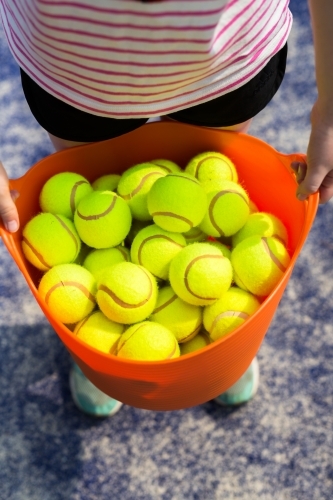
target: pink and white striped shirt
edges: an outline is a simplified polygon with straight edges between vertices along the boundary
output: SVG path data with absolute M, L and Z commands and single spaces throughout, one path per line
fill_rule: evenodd
M 164 0 L 145 4 L 136 0 L 0 0 L 0 9 L 5 32 L 11 52 L 19 65 L 35 82 L 52 95 L 81 110 L 98 115 L 116 118 L 132 118 L 160 116 L 208 101 L 242 86 L 257 74 L 286 42 L 291 28 L 292 16 L 288 8 L 289 0 Z

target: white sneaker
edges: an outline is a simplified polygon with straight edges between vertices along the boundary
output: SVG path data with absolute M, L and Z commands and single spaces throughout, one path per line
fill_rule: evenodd
M 102 417 L 108 417 L 113 415 L 118 412 L 122 405 L 122 403 L 110 397 L 98 389 L 83 373 L 77 364 L 74 364 L 70 372 L 69 383 L 72 397 L 74 402 L 79 409 L 85 413 L 93 416 Z
M 247 370 L 239 380 L 225 392 L 218 396 L 214 401 L 223 406 L 228 406 L 239 405 L 247 402 L 253 398 L 257 392 L 259 384 L 259 366 L 258 361 L 256 356 Z

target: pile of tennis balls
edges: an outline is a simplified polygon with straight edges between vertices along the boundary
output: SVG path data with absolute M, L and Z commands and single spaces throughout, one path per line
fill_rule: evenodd
M 106 174 L 91 183 L 81 175 L 74 172 L 65 172 L 54 175 L 43 186 L 39 199 L 41 211 L 23 227 L 22 248 L 28 261 L 43 272 L 38 289 L 54 316 L 68 327 L 78 338 L 99 350 L 122 358 L 147 361 L 172 359 L 193 352 L 229 334 L 258 310 L 263 299 L 268 296 L 282 277 L 290 261 L 286 228 L 275 215 L 259 211 L 238 179 L 237 168 L 230 158 L 219 152 L 206 151 L 192 157 L 184 169 L 169 159 L 158 159 L 131 166 L 122 175 Z

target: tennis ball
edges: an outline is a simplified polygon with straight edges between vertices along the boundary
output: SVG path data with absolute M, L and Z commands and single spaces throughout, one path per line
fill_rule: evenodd
M 201 231 L 199 227 L 194 227 L 188 231 L 183 233 L 183 235 L 187 243 L 187 244 L 204 241 L 207 239 L 207 235 Z
M 163 325 L 172 331 L 179 343 L 185 342 L 195 336 L 200 330 L 202 323 L 202 308 L 194 305 L 188 304 L 178 297 L 170 286 L 167 286 L 159 290 L 155 308 L 149 319 L 152 321 Z
M 77 257 L 80 251 L 81 246 L 81 242 L 73 222 L 69 219 L 61 215 L 56 215 L 49 213 L 40 213 L 32 218 L 25 226 L 22 233 L 22 250 L 28 261 L 40 270 L 45 271 L 56 265 L 73 262 Z
M 102 191 L 107 190 L 112 191 L 116 191 L 119 181 L 121 176 L 117 174 L 107 174 L 98 178 L 92 183 L 92 187 L 94 190 L 98 190 Z
M 99 279 L 98 283 L 96 299 L 101 311 L 111 320 L 119 323 L 128 324 L 136 323 L 145 320 L 153 311 L 156 303 L 157 295 L 157 285 L 155 279 L 150 272 L 143 267 L 130 262 L 122 262 L 109 267 Z
M 134 218 L 144 221 L 152 219 L 147 206 L 147 195 L 156 180 L 166 175 L 166 171 L 160 167 L 154 166 L 148 162 L 142 164 L 136 165 L 126 170 L 122 175 L 118 185 L 118 193 L 127 203 Z
M 241 288 L 248 291 L 260 297 L 264 297 L 270 294 L 284 274 L 290 261 L 290 257 L 285 247 L 281 241 L 273 237 L 263 237 L 255 235 L 247 238 L 242 241 L 232 250 L 231 257 L 231 261 L 234 272 L 234 282 Z
M 232 236 L 232 245 L 235 246 L 239 243 L 244 239 L 248 237 L 256 234 L 260 236 L 273 236 L 281 240 L 282 243 L 287 244 L 288 236 L 287 231 L 283 223 L 275 216 L 273 214 L 261 212 L 250 214 L 245 224 L 237 233 Z
M 80 202 L 75 212 L 74 219 L 74 223 L 81 239 L 85 243 L 89 246 L 97 249 L 113 247 L 118 245 L 123 242 L 130 230 L 132 218 L 129 208 L 124 200 L 116 194 L 110 191 L 94 191 L 83 198 Z
M 238 182 L 238 176 L 236 168 L 233 162 L 226 156 L 218 152 L 204 152 L 198 154 L 191 159 L 185 168 L 185 172 L 186 172 L 194 176 L 201 182 L 209 180 L 218 180 L 220 179 Z
M 104 273 L 105 269 L 117 263 L 126 261 L 130 261 L 130 252 L 126 247 L 119 245 L 120 246 L 103 249 L 97 249 L 91 250 L 89 254 L 86 257 L 82 265 L 91 272 L 98 282 L 99 277 Z
M 213 187 L 207 192 L 208 208 L 202 221 L 199 226 L 202 231 L 211 236 L 217 237 L 224 236 L 230 236 L 240 230 L 247 220 L 250 213 L 248 196 L 245 190 L 237 183 L 230 181 L 219 181 L 216 188 Z
M 121 335 L 125 330 L 125 326 L 119 323 L 114 322 L 110 320 L 100 311 L 94 311 L 76 325 L 73 332 L 76 336 L 89 345 L 105 353 L 115 354 L 116 345 Z
M 154 160 L 149 161 L 150 165 L 156 166 L 164 170 L 167 174 L 172 173 L 180 172 L 181 168 L 174 162 L 170 160 L 166 159 L 156 159 Z
M 73 172 L 64 172 L 52 176 L 44 185 L 40 193 L 39 202 L 42 211 L 65 216 L 70 219 L 73 219 L 75 210 L 79 202 L 83 197 L 92 192 L 93 188 L 87 179 L 81 175 Z
M 205 347 L 211 343 L 211 340 L 207 332 L 203 330 L 202 330 L 191 339 L 181 344 L 180 345 L 180 354 L 183 355 L 191 353 L 196 351 Z
M 228 246 L 218 241 L 216 241 L 208 240 L 207 243 L 211 245 L 220 250 L 224 257 L 228 258 L 230 261 L 231 255 L 231 251 L 228 247 Z
M 260 303 L 256 297 L 250 293 L 232 285 L 214 304 L 213 304 L 204 308 L 203 316 L 203 320 L 205 328 L 209 333 L 212 340 L 215 341 L 225 336 L 234 330 L 259 309 Z
M 198 225 L 202 220 L 205 214 L 207 207 L 207 197 L 200 183 L 191 175 L 184 173 L 170 174 L 156 181 L 148 194 L 148 210 L 156 224 L 167 231 L 176 232 L 185 232 Z
M 92 274 L 84 268 L 76 264 L 62 264 L 52 268 L 43 275 L 38 288 L 39 293 L 49 307 L 53 315 L 61 322 L 65 324 L 72 324 L 80 321 L 92 312 L 96 304 L 95 298 L 96 290 L 96 283 Z
M 179 251 L 186 246 L 186 240 L 181 234 L 166 231 L 154 224 L 141 230 L 134 239 L 131 248 L 131 258 L 132 262 L 143 266 L 151 272 L 157 279 L 168 280 L 170 262 L 179 252 Z
M 220 250 L 207 243 L 194 243 L 181 250 L 171 262 L 170 266 L 169 277 L 170 283 L 174 291 L 181 299 L 190 304 L 202 306 L 211 304 L 221 297 L 221 295 L 227 291 L 231 285 L 232 279 L 232 267 L 229 259 L 225 258 L 222 254 Z
M 180 353 L 179 346 L 175 337 L 172 332 L 160 324 L 147 321 L 130 326 L 121 337 L 118 342 L 116 355 L 121 358 L 145 361 L 155 361 L 172 359 L 179 357 Z

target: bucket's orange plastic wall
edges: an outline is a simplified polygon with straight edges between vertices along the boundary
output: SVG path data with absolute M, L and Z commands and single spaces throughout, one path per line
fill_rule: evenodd
M 21 192 L 17 202 L 22 228 L 29 219 L 40 210 L 38 202 L 39 193 L 46 180 L 57 172 L 74 171 L 86 176 L 91 182 L 105 173 L 120 172 L 137 163 L 158 158 L 169 158 L 184 167 L 191 157 L 202 151 L 219 151 L 230 157 L 236 165 L 241 182 L 247 189 L 251 198 L 261 211 L 271 212 L 282 220 L 288 231 L 291 263 L 283 278 L 255 314 L 229 336 L 213 343 L 200 351 L 172 360 L 157 362 L 126 361 L 97 351 L 76 338 L 69 329 L 52 316 L 47 306 L 39 296 L 37 290 L 41 274 L 26 261 L 21 251 L 21 230 L 12 236 L 1 227 L 0 231 L 4 242 L 26 280 L 41 308 L 74 359 L 92 382 L 104 392 L 126 404 L 141 408 L 156 410 L 171 410 L 187 408 L 208 401 L 229 388 L 245 371 L 258 351 L 271 322 L 298 256 L 310 229 L 318 206 L 318 195 L 314 195 L 306 202 L 300 202 L 295 198 L 296 182 L 290 166 L 291 161 L 304 159 L 303 155 L 282 155 L 265 143 L 250 136 L 174 123 L 161 122 L 148 124 L 135 131 L 115 139 L 71 149 L 47 157 L 30 169 L 22 178 L 11 181 L 11 186 Z

